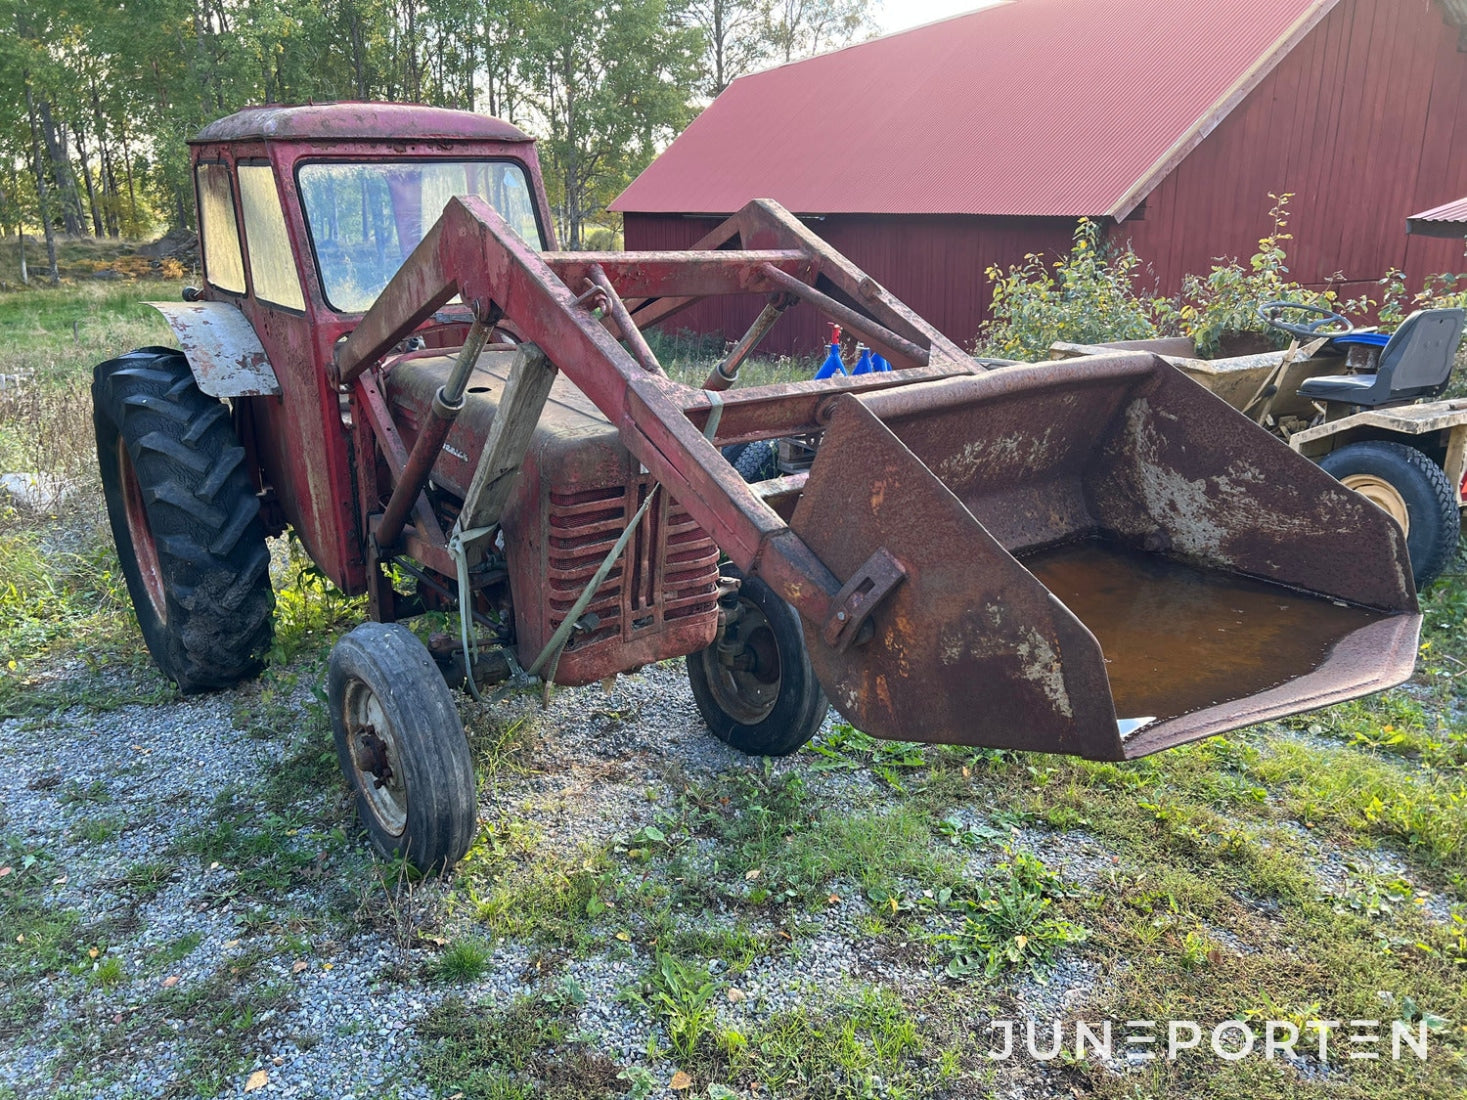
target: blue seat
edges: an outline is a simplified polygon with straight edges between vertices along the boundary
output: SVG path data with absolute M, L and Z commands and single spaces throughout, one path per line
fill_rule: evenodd
M 1339 345 L 1359 345 L 1379 347 L 1383 347 L 1387 345 L 1390 339 L 1390 334 L 1375 332 L 1354 332 L 1332 338 L 1332 343 Z
M 1299 387 L 1298 395 L 1308 399 L 1343 403 L 1371 408 L 1438 396 L 1448 386 L 1456 352 L 1462 339 L 1467 310 L 1454 308 L 1417 311 L 1411 314 L 1394 333 L 1384 339 L 1375 374 L 1312 377 Z M 1335 343 L 1347 341 L 1351 337 L 1340 337 Z M 1352 334 L 1358 336 L 1382 336 L 1378 334 Z

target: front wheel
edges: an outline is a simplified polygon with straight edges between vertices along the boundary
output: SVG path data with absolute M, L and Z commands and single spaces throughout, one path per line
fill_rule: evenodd
M 750 755 L 786 756 L 806 743 L 820 727 L 829 706 L 810 663 L 798 614 L 758 577 L 745 577 L 732 565 L 723 566 L 723 575 L 742 579 L 737 598 L 724 606 L 727 625 L 719 642 L 687 657 L 687 671 L 695 702 L 714 735 L 732 747 Z
M 1409 557 L 1418 590 L 1424 590 L 1439 576 L 1454 555 L 1460 534 L 1460 514 L 1457 495 L 1443 470 L 1423 452 L 1399 443 L 1383 440 L 1372 440 L 1346 445 L 1322 458 L 1320 467 L 1391 515 L 1406 534 Z
M 365 623 L 350 632 L 334 646 L 329 660 L 328 695 L 338 760 L 355 797 L 358 814 L 375 847 L 389 857 L 400 857 L 423 872 L 450 868 L 467 853 L 477 826 L 477 800 L 470 750 L 451 691 L 424 644 L 400 624 Z

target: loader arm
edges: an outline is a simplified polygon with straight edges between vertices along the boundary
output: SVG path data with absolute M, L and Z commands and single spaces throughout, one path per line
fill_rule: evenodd
M 843 586 L 784 521 L 722 458 L 717 446 L 746 438 L 798 433 L 818 429 L 822 405 L 841 391 L 858 392 L 976 373 L 982 368 L 771 202 L 755 202 L 730 221 L 741 238 L 779 247 L 675 253 L 539 253 L 517 236 L 494 210 L 473 195 L 452 199 L 341 348 L 336 363 L 340 383 L 350 384 L 456 295 L 478 316 L 502 316 L 524 340 L 533 343 L 618 427 L 624 445 L 676 498 L 740 569 L 762 576 L 808 620 L 824 625 L 834 612 L 832 602 Z M 718 294 L 785 292 L 781 274 L 854 313 L 833 295 L 866 300 L 865 327 L 891 341 L 883 344 L 893 361 L 913 363 L 913 369 L 828 382 L 751 387 L 716 398 L 643 368 L 592 310 L 596 299 L 585 297 L 593 268 L 603 271 L 621 299 L 691 301 Z M 711 440 L 702 430 L 716 401 L 724 410 Z M 917 346 L 925 363 L 917 364 L 903 345 Z
M 1410 675 L 1420 621 L 1401 532 L 1387 517 L 1152 354 L 1134 351 L 988 372 L 774 203 L 754 201 L 687 253 L 537 253 L 479 198 L 454 198 L 337 352 L 336 381 L 354 386 L 378 433 L 392 433 L 375 385 L 399 344 L 456 294 L 473 310 L 480 338 L 493 326 L 536 348 L 614 424 L 623 445 L 743 572 L 761 577 L 800 614 L 811 664 L 835 707 L 856 726 L 879 737 L 1046 751 L 1117 760 L 1392 685 Z M 745 354 L 785 309 L 812 307 L 858 333 L 900 369 L 885 373 L 720 391 L 683 386 L 665 376 L 638 330 L 713 294 L 765 294 L 769 305 L 737 347 Z M 811 470 L 751 487 L 721 456 L 719 444 L 805 434 L 821 437 Z M 403 517 L 429 466 L 400 454 L 388 459 L 399 482 L 387 514 Z M 436 523 L 416 541 L 444 561 Z

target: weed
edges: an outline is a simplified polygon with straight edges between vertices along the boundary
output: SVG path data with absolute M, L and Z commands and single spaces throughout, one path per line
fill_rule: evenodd
M 1021 852 L 996 868 L 997 874 L 1009 873 L 998 887 L 980 890 L 976 899 L 965 907 L 968 911 L 959 930 L 936 937 L 948 956 L 946 971 L 951 978 L 966 978 L 979 973 L 990 978 L 1005 970 L 1026 967 L 1035 971 L 1052 962 L 1060 948 L 1083 941 L 1088 935 L 1083 927 L 1053 913 L 1054 898 L 1062 895 L 1058 878 L 1035 857 Z
M 854 1100 L 876 1095 L 909 1099 L 932 1094 L 922 1071 L 924 1044 L 915 1022 L 897 996 L 884 989 L 866 987 L 831 1003 L 774 1013 L 763 1026 L 726 1048 L 721 1057 L 729 1081 L 758 1081 L 775 1095 L 793 1100 Z M 703 1074 L 720 1073 L 718 1062 L 703 1066 Z
M 9 985 L 59 971 L 74 957 L 79 918 L 75 910 L 57 904 L 50 898 L 50 883 L 55 876 L 53 863 L 44 853 L 30 850 L 17 841 L 7 839 L 0 846 L 0 864 L 6 871 L 0 878 L 0 925 L 6 932 L 0 939 L 0 979 Z
M 490 965 L 492 954 L 490 947 L 482 940 L 475 938 L 465 938 L 454 941 L 430 964 L 429 971 L 432 976 L 443 982 L 465 983 L 476 981 L 486 973 Z
M 90 973 L 90 979 L 101 988 L 108 989 L 118 986 L 127 979 L 121 960 L 114 956 L 109 955 L 96 962 Z
M 621 1094 L 616 1064 L 581 1041 L 570 1038 L 570 1027 L 577 1013 L 573 999 L 556 996 L 526 996 L 500 1007 L 449 997 L 430 1010 L 415 1026 L 425 1045 L 420 1060 L 425 1079 L 438 1093 L 459 1093 L 467 1100 L 508 1100 L 514 1098 L 546 1097 L 550 1100 L 597 1100 Z
M 114 882 L 127 887 L 137 900 L 152 900 L 177 873 L 176 865 L 168 861 L 158 860 L 156 861 L 142 861 L 128 865 Z
M 717 988 L 706 966 L 700 963 L 681 960 L 673 955 L 660 952 L 655 957 L 653 967 L 639 988 L 627 991 L 626 998 L 646 1010 L 664 1025 L 674 1052 L 684 1059 L 690 1058 L 696 1051 L 716 1018 L 712 1001 Z

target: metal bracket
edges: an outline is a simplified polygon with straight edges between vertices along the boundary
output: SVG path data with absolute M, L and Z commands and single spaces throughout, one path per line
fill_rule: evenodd
M 876 608 L 905 578 L 906 574 L 899 562 L 883 548 L 878 548 L 856 572 L 838 593 L 832 603 L 833 612 L 822 628 L 822 639 L 839 653 L 843 653 L 858 640 L 867 619 Z

